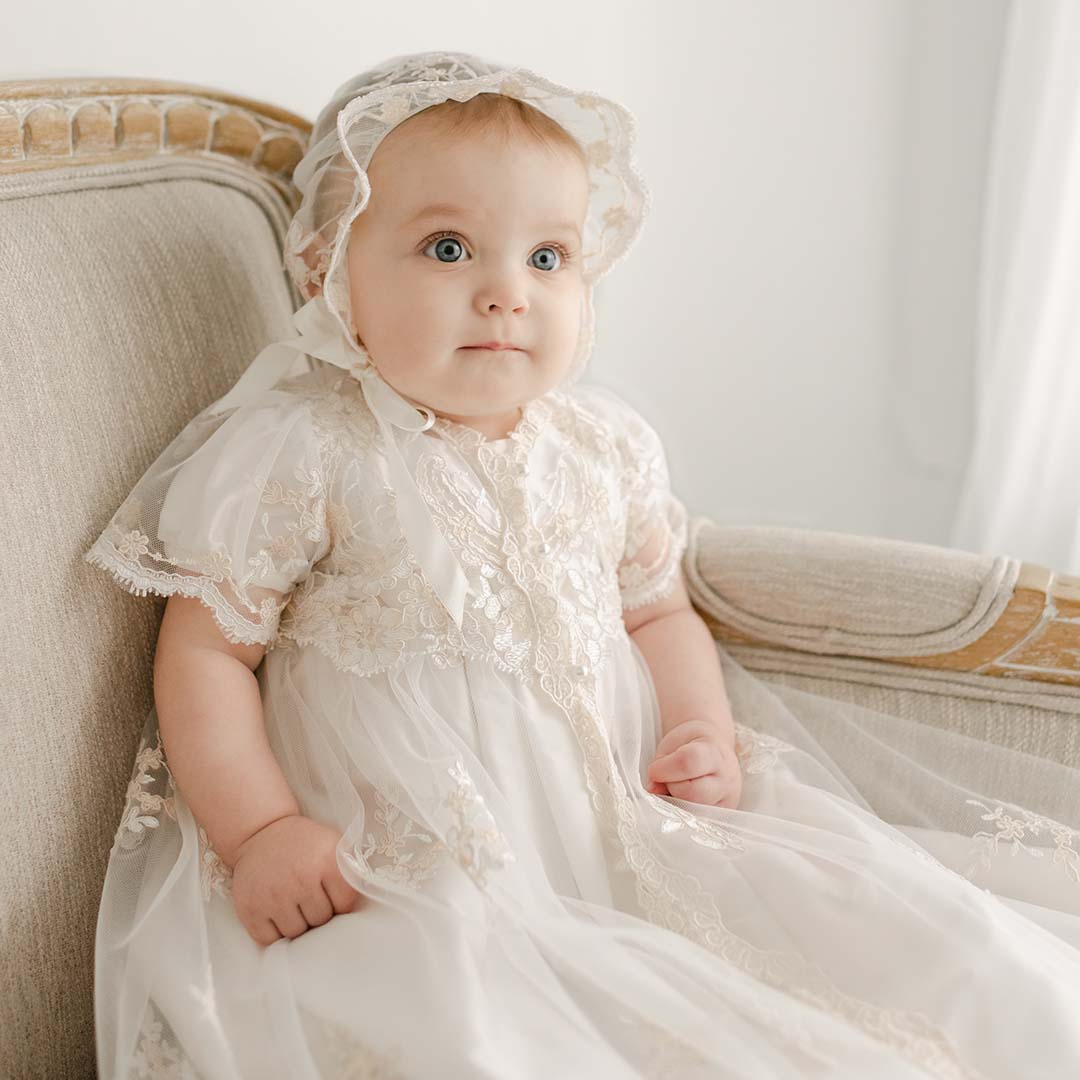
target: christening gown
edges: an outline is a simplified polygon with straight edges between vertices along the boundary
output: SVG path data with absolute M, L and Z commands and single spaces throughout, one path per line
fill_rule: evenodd
M 163 500 L 137 485 L 85 556 L 137 595 L 184 593 L 208 605 L 228 640 L 267 645 L 257 674 L 269 743 L 305 815 L 341 830 L 337 864 L 361 898 L 355 911 L 265 947 L 252 940 L 233 909 L 229 873 L 172 781 L 153 710 L 145 727 L 101 896 L 96 946 L 95 1018 L 102 1078 L 621 1078 L 1080 1077 L 1080 770 L 757 678 L 719 647 L 745 781 L 734 810 L 647 793 L 644 778 L 661 731 L 655 685 L 622 615 L 671 591 L 687 547 L 687 510 L 674 493 L 656 431 L 620 397 L 595 385 L 554 390 L 527 403 L 513 432 L 496 441 L 444 417 L 402 444 L 410 473 L 470 582 L 460 628 L 430 588 L 401 530 L 381 434 L 356 380 L 322 363 L 230 411 L 194 418 L 162 454 L 173 472 Z M 967 783 L 971 776 L 993 777 L 994 791 Z

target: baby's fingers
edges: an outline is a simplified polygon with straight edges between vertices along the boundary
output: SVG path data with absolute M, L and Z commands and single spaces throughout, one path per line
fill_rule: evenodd
M 267 946 L 284 936 L 269 917 L 249 920 L 241 918 L 241 922 L 251 938 L 260 946 Z
M 320 883 L 316 882 L 298 901 L 300 910 L 309 928 L 320 926 L 329 921 L 335 914 L 334 908 L 327 891 Z
M 332 903 L 335 914 L 344 914 L 358 909 L 364 897 L 350 885 L 338 871 L 324 877 L 323 886 Z
M 274 927 L 282 937 L 294 939 L 306 932 L 310 927 L 298 903 L 293 900 L 282 900 L 271 909 L 270 920 Z
M 684 744 L 669 754 L 656 757 L 648 767 L 647 774 L 649 779 L 662 782 L 689 780 L 712 772 L 717 766 L 715 759 L 715 750 L 711 744 L 702 740 L 696 740 Z
M 728 785 L 714 774 L 680 782 L 669 782 L 668 786 L 671 796 L 706 805 L 716 805 L 724 798 L 728 790 Z

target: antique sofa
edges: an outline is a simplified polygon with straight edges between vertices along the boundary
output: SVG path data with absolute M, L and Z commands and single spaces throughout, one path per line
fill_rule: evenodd
M 301 302 L 279 264 L 283 234 L 297 196 L 289 178 L 310 134 L 310 123 L 281 109 L 203 87 L 129 79 L 0 82 L 0 319 L 5 395 L 0 417 L 7 457 L 0 497 L 4 517 L 3 728 L 4 849 L 2 890 L 3 994 L 0 1003 L 0 1074 L 13 1080 L 93 1077 L 93 945 L 98 899 L 142 724 L 152 702 L 152 657 L 164 600 L 132 597 L 80 558 L 134 482 L 191 415 L 227 390 L 262 344 L 290 333 L 290 312 Z M 695 605 L 735 660 L 771 682 L 802 688 L 1080 766 L 1080 580 L 1005 556 L 983 556 L 916 543 L 800 529 L 722 526 L 696 516 L 684 565 Z

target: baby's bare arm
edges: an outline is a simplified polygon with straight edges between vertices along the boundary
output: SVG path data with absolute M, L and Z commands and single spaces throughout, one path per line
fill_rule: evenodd
M 169 769 L 196 819 L 203 826 L 213 847 L 229 867 L 234 866 L 240 845 L 266 824 L 299 811 L 297 800 L 288 785 L 267 740 L 258 683 L 254 671 L 266 651 L 262 645 L 233 645 L 223 636 L 210 611 L 199 600 L 174 594 L 168 599 L 158 639 L 154 663 L 154 698 Z
M 691 605 L 681 569 L 675 587 L 667 597 L 624 613 L 624 625 L 647 661 L 655 686 L 661 717 L 661 736 L 689 718 L 698 717 L 714 721 L 733 746 L 735 740 L 734 721 L 714 640 L 707 626 Z
M 239 918 L 257 944 L 269 945 L 280 937 L 294 938 L 340 914 L 354 910 L 361 896 L 342 876 L 335 853 L 341 834 L 334 826 L 304 817 L 266 738 L 259 687 L 254 672 L 266 651 L 262 645 L 233 645 L 222 634 L 208 608 L 195 599 L 173 595 L 167 603 L 155 655 L 154 690 L 163 744 L 176 783 L 218 854 L 233 871 L 232 895 Z

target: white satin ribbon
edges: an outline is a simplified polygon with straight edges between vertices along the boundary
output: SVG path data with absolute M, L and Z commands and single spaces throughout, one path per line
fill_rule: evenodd
M 311 299 L 293 314 L 292 320 L 300 336 L 267 344 L 229 392 L 217 404 L 215 412 L 239 405 L 257 390 L 274 385 L 280 379 L 309 370 L 303 357 L 314 356 L 344 369 L 360 381 L 366 403 L 378 422 L 386 444 L 390 477 L 396 493 L 398 513 L 404 533 L 425 576 L 460 630 L 468 582 L 464 571 L 435 522 L 402 455 L 393 428 L 419 433 L 433 426 L 435 413 L 410 403 L 393 388 L 348 340 L 321 294 Z

